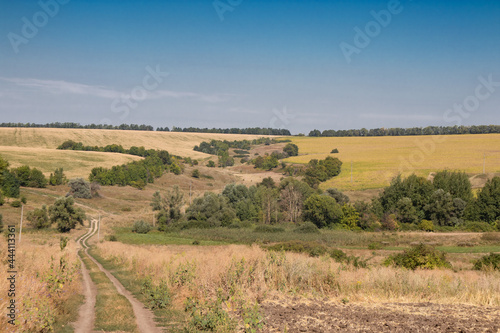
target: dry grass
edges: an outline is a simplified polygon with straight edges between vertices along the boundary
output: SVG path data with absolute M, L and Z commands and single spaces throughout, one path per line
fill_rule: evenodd
M 219 140 L 241 140 L 245 139 L 250 140 L 264 136 L 260 135 L 219 134 L 203 133 L 189 133 L 141 131 L 102 130 L 82 129 L 63 129 L 41 128 L 0 128 L 0 145 L 5 146 L 43 148 L 53 149 L 66 140 L 73 140 L 77 142 L 81 142 L 85 145 L 90 145 L 105 146 L 111 144 L 120 144 L 125 148 L 129 148 L 132 146 L 143 146 L 147 149 L 164 149 L 175 155 L 197 158 L 205 158 L 210 155 L 194 151 L 193 147 L 200 144 L 201 142 L 214 139 Z
M 235 245 L 208 247 L 178 246 L 135 246 L 106 242 L 99 245 L 99 253 L 105 259 L 112 259 L 141 278 L 151 276 L 154 281 L 166 280 L 176 292 L 176 304 L 180 305 L 187 296 L 214 298 L 218 290 L 229 296 L 240 297 L 251 302 L 256 300 L 261 301 L 272 294 L 324 297 L 339 301 L 347 297 L 352 301 L 377 303 L 390 302 L 431 302 L 449 304 L 464 303 L 478 305 L 500 306 L 500 274 L 469 271 L 436 270 L 432 271 L 410 271 L 387 267 L 375 266 L 370 269 L 357 269 L 334 262 L 329 257 L 313 258 L 291 253 L 270 255 L 256 246 L 239 246 Z M 191 267 L 193 279 L 181 285 L 174 283 L 176 275 L 186 271 L 186 262 Z
M 87 178 L 93 167 L 105 167 L 109 168 L 116 165 L 124 164 L 143 158 L 130 155 L 98 152 L 68 151 L 40 148 L 31 148 L 7 146 L 0 146 L 0 155 L 9 162 L 11 167 L 17 167 L 23 165 L 27 165 L 38 168 L 48 177 L 55 169 L 63 167 L 65 174 L 68 178 L 82 177 Z
M 483 157 L 486 153 L 486 172 L 491 173 L 500 173 L 500 134 L 486 134 L 484 135 L 455 135 L 441 137 L 441 143 L 434 143 L 437 137 L 429 136 L 379 137 L 346 137 L 332 138 L 293 137 L 292 142 L 298 145 L 301 156 L 288 158 L 286 162 L 301 163 L 306 163 L 312 158 L 322 159 L 329 155 L 339 158 L 344 164 L 340 175 L 321 185 L 325 188 L 336 187 L 345 190 L 355 190 L 379 188 L 389 185 L 392 178 L 402 171 L 405 176 L 414 172 L 419 175 L 427 177 L 429 173 L 444 169 L 461 170 L 471 174 L 482 173 L 483 169 Z M 334 147 L 339 149 L 339 154 L 329 154 Z M 353 181 L 351 184 L 351 160 L 353 164 Z M 413 161 L 411 163 L 401 161 Z
M 0 327 L 5 328 L 4 332 L 41 332 L 43 327 L 48 332 L 48 327 L 54 327 L 56 319 L 72 311 L 77 312 L 76 308 L 71 309 L 65 303 L 72 296 L 81 294 L 81 289 L 79 275 L 79 262 L 76 256 L 76 242 L 70 241 L 64 251 L 60 251 L 59 240 L 54 235 L 38 234 L 23 234 L 22 242 L 17 244 L 16 261 L 17 274 L 15 299 L 18 311 L 17 316 L 18 324 L 14 327 L 7 323 L 7 317 L 4 315 L 10 298 L 8 297 L 7 270 L 4 262 L 7 258 L 7 244 L 4 236 L 0 237 L 0 255 L 3 267 L 0 273 L 0 296 L 0 305 L 2 312 L 0 319 Z M 52 282 L 54 277 L 62 277 L 64 273 L 60 272 L 60 261 L 62 257 L 67 262 L 65 272 L 72 271 L 69 282 L 64 280 L 57 283 Z

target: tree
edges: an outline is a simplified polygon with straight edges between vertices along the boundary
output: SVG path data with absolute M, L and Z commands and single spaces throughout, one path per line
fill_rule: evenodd
M 84 211 L 80 208 L 74 207 L 74 198 L 70 196 L 69 197 L 61 198 L 57 200 L 54 204 L 49 207 L 49 213 L 50 223 L 57 223 L 57 227 L 58 231 L 63 232 L 69 232 L 70 230 L 75 228 L 77 223 L 83 224 L 83 222 L 86 217 Z
M 81 178 L 70 179 L 69 184 L 70 188 L 69 195 L 71 195 L 75 198 L 79 198 L 90 199 L 92 198 L 92 195 L 90 183 L 85 180 Z
M 269 224 L 278 222 L 278 216 L 279 208 L 277 199 L 279 194 L 277 188 L 274 187 L 258 186 L 256 194 L 257 200 L 260 205 L 262 213 L 262 223 Z
M 165 197 L 162 197 L 159 191 L 157 191 L 153 194 L 153 198 L 151 204 L 153 211 L 158 211 L 156 218 L 158 222 L 159 230 L 161 231 L 165 230 L 165 227 L 170 224 L 179 221 L 182 216 L 180 209 L 182 205 L 183 201 L 183 194 L 180 189 L 176 184 L 171 190 L 167 191 Z
M 213 167 L 211 168 L 215 167 L 215 162 L 211 160 L 209 162 L 208 160 L 207 167 Z
M 464 172 L 451 172 L 447 170 L 437 172 L 434 178 L 433 183 L 435 189 L 442 189 L 446 192 L 449 192 L 453 198 L 460 198 L 466 202 L 470 202 L 473 198 L 472 187 L 468 177 Z
M 335 224 L 339 224 L 343 215 L 342 210 L 339 204 L 331 197 L 323 195 L 314 194 L 309 197 L 304 203 L 304 208 L 303 219 L 306 221 L 310 221 L 315 224 L 319 228 L 328 227 Z
M 188 221 L 206 222 L 208 226 L 216 227 L 217 226 L 227 226 L 237 219 L 235 211 L 228 205 L 228 200 L 226 197 L 210 192 L 205 192 L 204 196 L 199 198 L 194 199 L 193 203 L 186 209 L 186 214 Z
M 292 143 L 288 143 L 283 149 L 283 153 L 284 152 L 289 156 L 298 156 L 298 152 L 299 150 L 298 146 Z
M 198 169 L 194 169 L 192 172 L 192 177 L 196 178 L 200 178 L 200 171 Z
M 63 168 L 59 168 L 55 170 L 53 174 L 51 172 L 49 179 L 49 184 L 53 186 L 62 185 L 66 183 L 67 181 L 67 179 L 65 175 L 64 174 Z
M 283 180 L 280 184 L 280 193 L 279 202 L 283 212 L 287 221 L 291 223 L 298 223 L 301 216 L 303 203 L 306 198 L 306 194 L 307 190 L 304 190 L 304 187 L 310 188 L 307 184 L 292 178 L 292 179 L 285 182 Z
M 43 173 L 39 170 L 35 168 L 33 168 L 30 174 L 30 178 L 29 182 L 27 186 L 29 187 L 40 188 L 44 188 L 46 187 L 48 182 L 46 178 Z
M 3 177 L 4 171 L 7 171 L 9 166 L 9 162 L 6 160 L 0 155 L 0 185 L 2 185 L 3 181 Z
M 45 206 L 44 204 L 41 208 L 37 208 L 33 211 L 31 211 L 27 214 L 27 218 L 33 228 L 40 229 L 42 229 L 50 227 L 51 223 L 49 219 L 48 213 L 46 204 Z
M 403 223 L 418 223 L 419 221 L 419 217 L 416 209 L 413 205 L 413 203 L 411 199 L 407 197 L 405 197 L 400 199 L 397 203 L 396 208 L 397 212 L 398 220 Z
M 360 218 L 359 214 L 356 210 L 352 205 L 346 203 L 342 205 L 342 216 L 340 220 L 341 225 L 345 228 L 350 230 L 359 229 L 358 225 Z
M 491 224 L 500 219 L 500 177 L 495 177 L 488 181 L 483 188 L 479 193 L 476 201 L 474 204 L 474 209 L 478 217 L 483 221 L 489 222 Z
M 428 215 L 435 224 L 442 226 L 455 226 L 461 223 L 461 219 L 463 212 L 465 208 L 465 201 L 459 198 L 453 199 L 451 194 L 441 189 L 437 189 L 432 195 L 429 202 L 425 207 Z
M 16 176 L 12 173 L 7 170 L 4 170 L 3 175 L 3 179 L 2 188 L 3 194 L 7 197 L 14 198 L 18 198 L 20 193 L 20 183 Z

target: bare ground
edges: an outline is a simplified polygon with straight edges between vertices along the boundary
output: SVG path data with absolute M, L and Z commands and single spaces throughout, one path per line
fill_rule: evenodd
M 323 301 L 310 301 L 308 302 L 295 300 L 289 303 L 284 303 L 280 301 L 269 301 L 262 304 L 261 309 L 265 319 L 265 325 L 262 332 L 376 332 L 500 332 L 500 309 L 496 307 L 481 307 L 465 305 L 448 305 L 428 303 L 396 303 L 374 304 L 350 304 L 334 303 Z

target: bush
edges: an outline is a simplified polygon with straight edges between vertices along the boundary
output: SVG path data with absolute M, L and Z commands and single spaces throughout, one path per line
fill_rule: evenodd
M 135 222 L 133 228 L 132 227 L 132 232 L 138 233 L 141 234 L 147 234 L 152 228 L 152 226 L 143 220 L 139 220 Z
M 428 245 L 420 244 L 402 253 L 391 256 L 385 260 L 384 264 L 387 266 L 392 265 L 414 270 L 418 268 L 426 269 L 445 268 L 451 268 L 451 264 L 447 261 L 444 253 Z
M 209 162 L 208 160 L 207 167 L 211 167 L 214 168 L 215 166 L 215 162 L 211 160 Z
M 200 173 L 198 169 L 194 169 L 192 172 L 192 177 L 195 178 L 200 178 Z
M 146 297 L 147 301 L 148 308 L 153 309 L 163 309 L 167 307 L 171 304 L 171 294 L 165 281 L 161 281 L 159 285 L 156 286 L 152 284 L 151 278 L 147 277 L 149 278 L 144 279 L 142 283 L 141 289 L 141 293 Z
M 466 222 L 460 229 L 465 230 L 463 231 L 478 232 L 489 232 L 494 231 L 494 229 L 492 225 L 487 222 Z
M 339 153 L 339 150 L 336 148 L 334 148 L 331 152 L 332 154 Z
M 265 247 L 271 251 L 283 251 L 299 253 L 306 253 L 313 257 L 317 257 L 324 254 L 328 252 L 328 248 L 323 245 L 316 242 L 291 241 L 290 241 L 288 242 L 284 242 L 275 244 L 271 246 Z
M 18 208 L 22 206 L 22 202 L 19 200 L 15 200 L 11 202 L 10 205 L 15 208 Z
M 28 213 L 27 216 L 28 221 L 30 221 L 30 225 L 34 228 L 39 229 L 48 228 L 51 224 L 49 220 L 47 208 L 44 204 L 41 208 L 35 209 L 35 210 Z
M 117 240 L 117 239 L 116 235 L 110 235 L 106 237 L 107 240 L 112 242 L 116 242 Z
M 320 233 L 320 231 L 316 226 L 316 225 L 310 222 L 306 222 L 296 227 L 293 231 L 293 232 L 300 233 Z
M 419 225 L 419 229 L 425 231 L 431 232 L 434 231 L 434 223 L 432 221 L 428 220 L 422 220 Z
M 0 214 L 0 233 L 3 232 L 4 225 L 3 224 L 3 216 L 4 215 Z
M 488 255 L 486 255 L 479 259 L 474 263 L 474 269 L 477 270 L 500 270 L 500 254 L 496 253 L 491 253 Z
M 335 261 L 340 263 L 346 261 L 348 257 L 342 250 L 338 249 L 331 249 L 329 252 L 331 258 Z
M 75 198 L 81 198 L 88 199 L 92 198 L 91 188 L 90 183 L 86 181 L 82 178 L 77 178 L 69 181 L 70 191 L 69 190 L 69 195 L 71 195 Z
M 254 230 L 254 232 L 267 233 L 273 233 L 284 232 L 284 229 L 280 227 L 273 226 L 267 225 L 258 225 Z

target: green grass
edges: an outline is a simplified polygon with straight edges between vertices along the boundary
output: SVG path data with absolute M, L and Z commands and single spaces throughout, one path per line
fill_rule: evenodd
M 90 252 L 95 259 L 107 270 L 129 291 L 141 302 L 145 305 L 148 301 L 141 292 L 141 282 L 135 275 L 118 263 L 112 260 L 106 260 L 98 254 L 100 253 L 93 249 Z M 159 326 L 167 328 L 169 332 L 183 332 L 182 328 L 186 315 L 184 311 L 180 310 L 175 310 L 171 308 L 167 308 L 165 309 L 156 309 L 152 310 L 155 316 L 155 321 Z
M 481 253 L 500 252 L 500 245 L 486 245 L 482 246 L 465 247 L 451 246 L 440 246 L 436 248 L 439 250 L 448 253 Z
M 129 228 L 116 228 L 115 231 L 116 231 L 115 235 L 118 241 L 126 244 L 139 245 L 192 245 L 194 241 L 199 239 L 187 236 L 181 236 L 174 234 L 167 233 L 158 231 L 152 231 L 147 234 L 140 234 L 131 232 Z M 208 239 L 201 241 L 199 245 L 220 245 L 227 244 L 223 242 Z
M 96 315 L 95 326 L 95 330 L 112 331 L 139 332 L 135 320 L 135 316 L 133 312 L 132 306 L 125 296 L 119 294 L 113 284 L 91 259 L 87 255 L 80 253 L 85 265 L 89 271 L 90 276 L 97 288 L 97 292 L 95 310 Z

